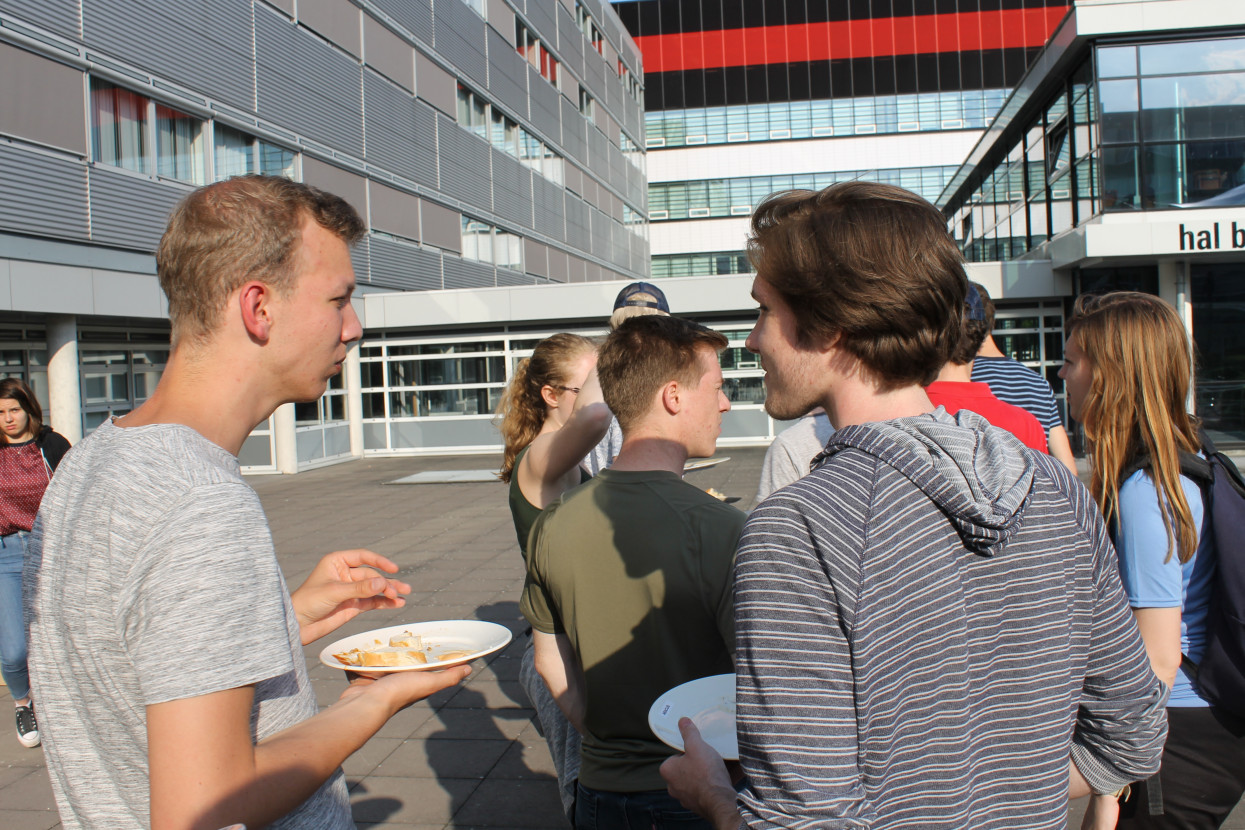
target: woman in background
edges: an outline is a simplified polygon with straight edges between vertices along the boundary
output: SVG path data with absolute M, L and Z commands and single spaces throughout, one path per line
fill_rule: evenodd
M 1151 816 L 1148 802 L 1158 795 L 1153 778 L 1134 787 L 1117 826 L 1128 828 L 1218 828 L 1245 791 L 1245 722 L 1208 704 L 1181 663 L 1184 654 L 1196 665 L 1205 645 L 1208 603 L 1217 568 L 1215 547 L 1202 531 L 1205 514 L 1200 487 L 1180 472 L 1180 453 L 1199 453 L 1198 420 L 1186 410 L 1193 359 L 1185 328 L 1172 306 L 1154 296 L 1131 291 L 1081 297 L 1068 324 L 1064 366 L 1058 374 L 1064 379 L 1070 413 L 1084 428 L 1092 450 L 1091 492 L 1114 534 L 1123 585 L 1155 673 L 1172 690 L 1168 704 L 1169 733 L 1157 782 L 1164 814 Z
M 520 363 L 498 409 L 505 450 L 499 477 L 509 483 L 509 501 L 521 553 L 526 561 L 528 534 L 541 511 L 568 490 L 587 478 L 579 464 L 604 436 L 612 417 L 603 400 L 596 372 L 597 345 L 580 335 L 560 333 L 539 342 L 530 357 Z M 521 663 L 520 681 L 535 708 L 556 769 L 563 808 L 572 820 L 579 765 L 579 735 L 560 710 L 535 668 L 533 650 L 530 639 Z
M 25 747 L 36 747 L 40 741 L 27 670 L 27 641 L 22 606 L 22 574 L 27 540 L 42 498 L 53 472 L 70 446 L 66 439 L 42 423 L 42 410 L 31 388 L 23 380 L 9 378 L 0 380 L 0 481 L 0 671 L 16 704 L 16 728 L 18 739 Z

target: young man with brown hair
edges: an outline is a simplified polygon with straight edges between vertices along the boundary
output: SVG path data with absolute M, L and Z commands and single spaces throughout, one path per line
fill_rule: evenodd
M 580 830 L 633 826 L 690 828 L 703 825 L 667 794 L 658 767 L 672 752 L 653 735 L 647 723 L 648 708 L 662 692 L 693 679 L 731 671 L 733 647 L 732 564 L 744 514 L 681 479 L 687 457 L 712 455 L 728 403 L 723 391 L 718 353 L 728 344 L 723 336 L 694 323 L 669 316 L 640 316 L 624 321 L 606 340 L 596 365 L 605 400 L 622 425 L 623 445 L 614 464 L 549 507 L 532 529 L 528 558 L 529 577 L 520 606 L 534 629 L 536 666 L 556 700 L 583 737 L 574 826 Z
M 400 606 L 409 586 L 381 575 L 398 567 L 372 551 L 330 552 L 292 596 L 286 589 L 259 499 L 241 476 L 236 456 L 249 433 L 282 403 L 318 399 L 362 330 L 350 302 L 355 283 L 348 248 L 366 229 L 354 209 L 337 197 L 282 178 L 247 176 L 200 188 L 176 207 L 157 254 L 157 271 L 169 301 L 173 349 L 153 396 L 130 414 L 103 424 L 67 456 L 44 496 L 25 572 L 31 672 L 41 709 L 48 768 L 65 828 L 217 828 L 223 826 L 353 828 L 341 763 L 402 707 L 463 679 L 466 669 L 396 674 L 352 683 L 337 702 L 321 712 L 308 679 L 303 647 L 367 609 Z
M 821 404 L 836 429 L 813 472 L 767 499 L 750 516 L 738 551 L 735 582 L 738 740 L 746 784 L 737 799 L 723 766 L 686 718 L 681 724 L 688 752 L 663 766 L 672 793 L 722 828 L 891 828 L 1064 829 L 1068 796 L 1095 792 L 1091 820 L 1110 812 L 1113 792 L 1156 769 L 1165 733 L 1164 689 L 1152 673 L 1122 592 L 1106 528 L 1084 489 L 1063 466 L 966 410 L 953 417 L 933 406 L 924 392 L 959 341 L 967 281 L 940 212 L 914 194 L 887 185 L 855 182 L 770 197 L 755 212 L 751 245 L 759 319 L 747 342 L 766 367 L 767 412 L 788 419 Z

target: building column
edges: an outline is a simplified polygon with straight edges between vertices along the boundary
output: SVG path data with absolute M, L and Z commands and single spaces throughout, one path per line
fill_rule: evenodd
M 346 393 L 346 411 L 349 428 L 350 453 L 354 457 L 361 457 L 363 453 L 363 436 L 360 349 L 360 341 L 349 343 L 346 360 L 343 366 L 344 386 Z
M 276 469 L 280 474 L 294 474 L 298 472 L 297 440 L 294 403 L 286 403 L 277 408 L 273 414 L 273 432 L 272 436 Z
M 73 445 L 82 439 L 82 417 L 80 373 L 76 316 L 55 314 L 47 317 L 48 380 L 51 426 Z

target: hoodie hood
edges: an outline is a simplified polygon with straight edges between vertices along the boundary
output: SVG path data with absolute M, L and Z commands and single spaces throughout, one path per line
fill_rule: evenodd
M 1019 530 L 1037 467 L 1023 444 L 1009 432 L 991 426 L 983 417 L 964 409 L 951 416 L 941 405 L 933 413 L 901 419 L 850 426 L 836 431 L 821 454 L 814 459 L 813 467 L 849 446 L 873 456 L 907 477 L 946 514 L 971 552 L 992 556 Z

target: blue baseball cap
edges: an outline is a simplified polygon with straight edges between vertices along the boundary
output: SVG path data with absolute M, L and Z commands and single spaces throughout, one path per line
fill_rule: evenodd
M 669 314 L 670 309 L 663 291 L 653 284 L 645 282 L 635 282 L 624 287 L 617 296 L 613 309 L 617 310 L 624 307 L 640 307 L 653 308 Z M 652 296 L 656 301 L 633 297 L 638 294 L 646 294 Z

